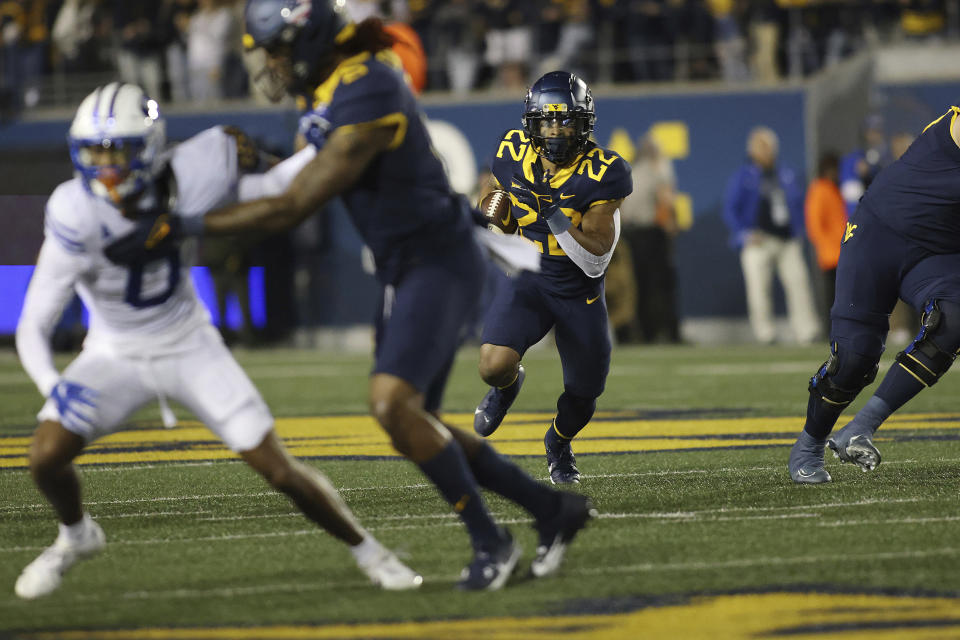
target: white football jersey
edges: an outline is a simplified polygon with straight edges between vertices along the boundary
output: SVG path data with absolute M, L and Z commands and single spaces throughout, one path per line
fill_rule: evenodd
M 76 290 L 89 312 L 90 326 L 84 346 L 116 355 L 146 357 L 177 351 L 186 335 L 211 321 L 205 308 L 196 295 L 189 271 L 195 259 L 196 242 L 185 242 L 180 251 L 165 259 L 150 262 L 141 268 L 116 265 L 107 259 L 102 249 L 134 228 L 134 224 L 106 201 L 89 193 L 77 177 L 58 186 L 48 201 L 45 219 L 45 238 L 25 301 L 17 332 L 17 347 L 22 363 L 43 394 L 47 396 L 58 377 L 49 348 L 49 337 L 64 307 Z M 218 127 L 205 130 L 167 152 L 176 185 L 175 213 L 182 216 L 195 216 L 237 200 L 238 176 L 236 140 Z

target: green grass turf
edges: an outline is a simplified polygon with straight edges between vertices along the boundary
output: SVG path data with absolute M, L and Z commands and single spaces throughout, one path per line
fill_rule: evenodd
M 369 587 L 342 546 L 315 529 L 241 463 L 135 465 L 86 468 L 82 473 L 89 509 L 105 528 L 110 543 L 106 553 L 73 569 L 56 595 L 33 603 L 16 600 L 11 587 L 20 570 L 56 535 L 55 524 L 24 470 L 0 470 L 0 631 L 121 627 L 298 624 L 534 615 L 616 608 L 618 602 L 704 593 L 801 589 L 960 595 L 959 431 L 945 430 L 889 430 L 890 441 L 879 442 L 885 463 L 871 475 L 828 461 L 835 483 L 819 487 L 793 486 L 785 471 L 786 447 L 580 456 L 584 491 L 593 497 L 602 515 L 573 545 L 560 576 L 534 582 L 519 577 L 504 591 L 482 595 L 457 593 L 451 587 L 469 555 L 467 538 L 445 505 L 412 465 L 398 460 L 316 460 L 361 519 L 386 544 L 396 549 L 427 578 L 421 593 L 386 594 Z M 662 347 L 617 349 L 601 410 L 697 412 L 705 415 L 796 416 L 799 432 L 807 399 L 806 381 L 825 356 L 825 348 Z M 237 353 L 277 416 L 364 413 L 368 358 L 271 349 Z M 0 353 L 4 405 L 0 435 L 29 433 L 40 400 L 11 353 Z M 551 410 L 560 388 L 559 362 L 552 350 L 539 350 L 525 358 L 528 376 L 517 411 Z M 476 350 L 465 349 L 457 361 L 445 404 L 450 411 L 471 411 L 485 390 L 475 374 Z M 907 405 L 910 412 L 956 412 L 960 376 L 954 373 Z M 529 555 L 535 541 L 525 513 L 492 496 L 490 509 L 514 530 Z M 546 472 L 541 457 L 515 458 L 538 478 Z M 156 409 L 138 413 L 138 420 L 156 423 Z

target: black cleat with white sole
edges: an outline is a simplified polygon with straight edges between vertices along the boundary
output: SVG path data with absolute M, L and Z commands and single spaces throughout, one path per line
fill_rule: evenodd
M 597 517 L 598 513 L 589 499 L 585 496 L 574 493 L 562 492 L 560 500 L 560 507 L 556 515 L 551 519 L 535 523 L 534 527 L 538 533 L 538 544 L 535 557 L 531 563 L 531 574 L 537 578 L 546 576 L 556 572 L 560 567 L 567 548 L 579 531 L 584 528 L 590 519 Z

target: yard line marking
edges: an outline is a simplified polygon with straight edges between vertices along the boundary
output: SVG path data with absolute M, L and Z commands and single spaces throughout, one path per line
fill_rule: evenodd
M 191 516 L 212 513 L 204 509 L 199 511 L 188 511 L 184 512 L 180 511 L 143 512 L 139 512 L 108 515 L 98 515 L 96 519 L 100 520 L 124 518 L 147 517 L 176 516 Z
M 59 596 L 68 602 L 92 602 L 124 600 L 143 600 L 171 598 L 229 597 L 278 593 L 294 593 L 312 591 L 325 591 L 347 588 L 362 588 L 370 585 L 364 580 L 341 580 L 318 583 L 286 583 L 241 587 L 228 587 L 204 589 L 143 590 L 123 593 L 63 595 Z M 821 564 L 824 556 L 816 554 L 811 556 L 783 557 L 778 556 L 708 562 L 650 563 L 583 568 L 567 567 L 563 573 L 569 575 L 599 575 L 650 572 L 695 571 L 762 566 L 776 566 L 802 564 Z M 932 549 L 914 549 L 892 552 L 878 552 L 844 555 L 845 562 L 895 560 L 960 555 L 960 549 L 951 547 Z M 454 582 L 459 578 L 450 574 L 428 579 L 431 584 L 445 584 Z M 12 599 L 0 600 L 0 608 L 25 606 L 22 600 Z
M 777 514 L 762 516 L 718 517 L 700 517 L 701 514 L 723 513 L 727 512 L 722 508 L 687 512 L 663 512 L 598 514 L 599 519 L 645 519 L 659 521 L 663 524 L 726 522 L 766 519 L 822 518 L 822 514 L 804 511 L 797 514 Z M 318 528 L 260 533 L 238 534 L 226 534 L 198 537 L 131 540 L 110 540 L 111 544 L 127 546 L 157 544 L 231 541 L 235 540 L 308 535 L 324 531 Z M 916 523 L 958 521 L 960 517 L 946 516 L 877 520 L 847 521 L 835 525 L 828 522 L 818 524 L 818 526 L 840 526 L 860 524 L 912 524 Z M 735 509 L 745 511 L 779 511 L 796 509 L 841 508 L 886 503 L 880 499 L 844 503 L 825 503 L 813 505 L 782 507 L 758 507 Z M 448 520 L 443 522 L 437 522 L 432 526 L 457 527 L 462 525 L 455 514 L 418 514 L 413 515 L 385 516 L 369 520 L 383 520 L 406 521 L 427 519 Z M 421 529 L 424 524 L 398 524 L 394 525 L 379 525 L 367 527 L 372 531 Z M 0 553 L 7 552 L 38 551 L 46 548 L 41 546 L 0 547 Z M 494 514 L 500 524 L 527 524 L 531 522 L 530 518 L 504 518 L 499 514 Z M 885 501 L 887 503 L 922 502 L 939 502 L 938 498 L 916 498 Z M 298 516 L 303 514 L 295 513 L 264 516 L 238 516 L 233 519 Z M 207 518 L 199 518 L 198 520 L 214 520 Z M 182 515 L 178 511 L 172 515 Z
M 817 526 L 830 527 L 855 526 L 863 525 L 884 524 L 922 524 L 940 522 L 949 522 L 960 521 L 960 516 L 943 516 L 941 517 L 909 517 L 897 519 L 869 520 L 852 520 L 829 522 L 817 523 Z
M 567 573 L 587 575 L 602 575 L 610 573 L 630 573 L 660 571 L 691 571 L 773 565 L 806 564 L 820 564 L 824 562 L 823 554 L 794 557 L 781 557 L 777 556 L 739 559 L 711 562 L 647 563 L 632 565 L 620 565 L 590 568 L 568 569 Z M 893 560 L 907 558 L 917 558 L 960 555 L 960 549 L 951 547 L 946 548 L 917 550 L 907 550 L 892 552 L 878 552 L 858 554 L 843 554 L 844 562 L 859 561 Z
M 157 502 L 166 502 L 231 498 L 260 498 L 269 496 L 285 498 L 280 492 L 269 491 L 265 492 L 204 494 L 184 496 L 165 496 L 149 498 L 134 498 L 103 501 L 86 501 L 84 506 L 118 505 L 127 504 L 147 504 Z M 885 500 L 872 498 L 849 503 L 828 503 L 808 505 L 796 505 L 780 507 L 723 507 L 709 510 L 705 512 L 723 512 L 780 509 L 800 509 L 823 508 L 834 506 L 854 506 L 874 504 L 891 504 L 903 502 L 926 501 L 935 501 L 937 498 L 909 498 Z M 433 484 L 419 483 L 408 485 L 373 487 L 338 487 L 337 492 L 403 490 L 432 488 Z M 44 502 L 25 505 L 0 507 L 0 513 L 17 513 L 41 509 L 46 509 L 50 506 Z M 637 474 L 604 474 L 604 478 L 632 477 Z

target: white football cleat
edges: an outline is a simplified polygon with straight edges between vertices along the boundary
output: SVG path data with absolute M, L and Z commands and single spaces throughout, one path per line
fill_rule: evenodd
M 105 536 L 100 526 L 85 513 L 83 535 L 79 541 L 70 541 L 63 533 L 59 534 L 53 545 L 44 550 L 35 560 L 25 567 L 15 584 L 15 594 L 21 598 L 32 599 L 50 594 L 60 586 L 63 574 L 78 561 L 95 555 L 105 547 Z
M 386 590 L 396 591 L 418 589 L 421 585 L 424 578 L 401 562 L 394 553 L 384 547 L 380 551 L 370 562 L 357 563 L 361 570 L 368 576 L 372 583 Z

